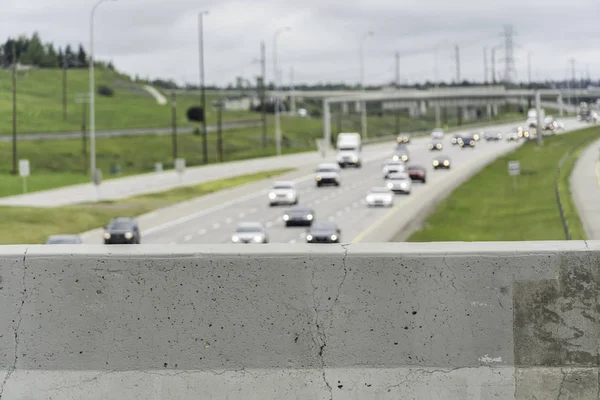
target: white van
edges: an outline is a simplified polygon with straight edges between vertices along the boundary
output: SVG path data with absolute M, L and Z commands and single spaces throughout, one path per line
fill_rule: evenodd
M 337 138 L 337 162 L 340 167 L 343 168 L 350 165 L 360 168 L 362 163 L 362 143 L 360 133 L 340 133 Z

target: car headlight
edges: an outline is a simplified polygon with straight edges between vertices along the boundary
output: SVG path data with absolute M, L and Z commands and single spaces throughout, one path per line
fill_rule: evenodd
M 232 235 L 232 242 L 236 243 L 240 241 L 240 238 L 239 237 L 234 235 L 233 237 Z
M 430 144 L 428 147 L 429 149 L 433 149 L 433 145 Z
M 439 165 L 439 161 L 435 160 L 433 162 L 433 166 L 438 166 Z
M 126 239 L 131 239 L 133 236 L 134 235 L 130 232 L 126 232 L 124 236 L 125 236 Z
M 403 182 L 400 184 L 401 188 L 406 188 L 407 186 L 408 185 L 404 182 Z
M 438 149 L 442 149 L 442 145 L 441 144 L 437 144 L 436 147 Z
M 479 135 L 475 134 L 477 135 L 474 135 L 474 139 L 477 140 L 479 140 Z
M 308 241 L 312 241 L 313 240 L 313 236 L 309 234 L 306 236 L 306 240 Z
M 399 159 L 400 158 L 396 155 L 395 155 L 392 157 L 394 161 L 398 161 Z
M 358 162 L 358 157 L 354 156 L 352 158 L 353 163 L 354 162 Z
M 320 176 L 316 176 L 316 180 L 319 181 L 323 180 L 322 179 L 322 177 Z
M 394 185 L 390 182 L 386 184 L 387 188 L 392 189 Z
M 111 238 L 111 234 L 107 232 L 105 234 L 104 232 L 104 237 L 105 239 L 109 239 Z
M 372 202 L 374 201 L 374 197 L 370 195 L 369 194 L 366 198 L 367 202 Z
M 312 214 L 308 214 L 306 217 L 306 219 L 310 221 L 314 219 L 312 218 L 314 218 Z
M 289 215 L 285 214 L 283 217 L 283 219 L 284 221 L 288 221 L 290 219 Z
M 450 164 L 448 160 L 445 160 L 443 163 L 444 166 L 449 166 L 449 164 Z
M 335 235 L 331 235 L 331 240 L 333 241 L 335 241 L 339 238 Z
M 253 238 L 254 242 L 259 243 L 263 242 L 263 237 L 261 236 L 257 236 Z
M 276 198 L 276 194 L 274 193 L 269 193 L 269 198 L 272 200 Z
M 471 140 L 473 141 L 470 141 L 470 145 L 473 146 L 475 145 L 475 141 Z
M 402 161 L 407 161 L 408 160 L 408 156 L 404 155 L 400 158 L 402 158 Z

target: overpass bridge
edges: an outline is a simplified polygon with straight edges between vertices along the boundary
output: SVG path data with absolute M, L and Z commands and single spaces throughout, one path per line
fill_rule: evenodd
M 599 388 L 599 330 L 600 242 L 569 242 L 469 243 L 382 243 L 327 245 L 272 244 L 257 246 L 218 245 L 158 246 L 3 246 L 0 250 L 0 307 L 4 323 L 0 325 L 0 395 L 3 400 L 40 399 L 261 399 L 425 399 L 429 400 L 548 399 L 597 399 Z

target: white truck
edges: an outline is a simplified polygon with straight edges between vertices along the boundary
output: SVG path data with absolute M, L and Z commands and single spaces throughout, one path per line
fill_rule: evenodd
M 362 143 L 360 133 L 340 133 L 337 138 L 337 162 L 340 167 L 343 168 L 347 166 L 353 166 L 360 168 L 362 164 Z
M 528 127 L 537 127 L 538 119 L 537 110 L 535 109 L 531 109 L 528 111 L 526 123 Z M 543 109 L 541 111 L 541 116 L 540 118 L 543 122 L 545 113 Z

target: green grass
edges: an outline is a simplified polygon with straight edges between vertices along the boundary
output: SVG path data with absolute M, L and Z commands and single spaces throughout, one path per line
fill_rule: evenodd
M 600 135 L 600 128 L 590 128 L 565 135 L 544 138 L 544 145 L 541 149 L 533 142 L 529 142 L 514 152 L 500 158 L 481 171 L 474 177 L 451 193 L 426 220 L 424 228 L 409 238 L 411 242 L 461 241 L 513 241 L 536 240 L 564 240 L 565 236 L 555 196 L 555 175 L 557 164 L 572 146 L 586 140 L 596 140 Z M 508 161 L 516 160 L 520 162 L 522 175 L 518 177 L 518 190 L 514 188 L 513 177 L 508 176 L 507 167 Z M 575 211 L 572 205 L 568 212 L 572 215 Z M 571 224 L 576 224 L 571 216 Z M 569 171 L 566 165 L 565 174 Z
M 67 76 L 68 99 L 67 104 L 67 119 L 63 120 L 63 104 L 62 99 L 63 71 L 56 69 L 34 69 L 18 72 L 17 87 L 17 117 L 18 133 L 80 131 L 84 105 L 76 103 L 77 93 L 89 93 L 89 75 L 87 70 L 79 69 L 69 70 Z M 142 89 L 142 85 L 135 84 L 126 77 L 107 69 L 96 69 L 96 85 L 104 84 L 113 88 L 115 92 L 113 97 L 96 96 L 96 130 L 167 127 L 171 125 L 171 105 L 159 105 L 151 95 Z M 12 70 L 0 70 L 0 135 L 12 133 Z M 200 104 L 199 96 L 179 95 L 177 99 L 177 113 L 179 126 L 191 126 L 186 117 L 186 110 L 192 105 Z M 243 111 L 226 111 L 223 117 L 225 121 L 245 119 L 260 119 L 259 114 Z M 210 105 L 207 109 L 207 123 L 214 124 L 216 120 L 216 113 Z M 209 106 L 215 98 L 215 95 L 207 94 L 206 101 Z
M 570 180 L 575 164 L 581 153 L 588 145 L 598 138 L 593 136 L 584 139 L 581 143 L 577 144 L 573 150 L 566 158 L 560 172 L 558 179 L 558 186 L 565 218 L 572 240 L 586 240 L 587 236 L 584 229 L 578 212 L 573 200 L 570 188 Z
M 218 191 L 269 178 L 289 172 L 294 169 L 280 169 L 245 175 L 232 178 L 209 182 L 194 186 L 188 187 L 126 199 L 121 201 L 95 203 L 46 209 L 23 207 L 0 207 L 0 244 L 26 244 L 43 243 L 48 235 L 67 233 L 78 233 L 97 228 L 104 225 L 113 218 L 120 216 L 135 217 L 156 209 Z

